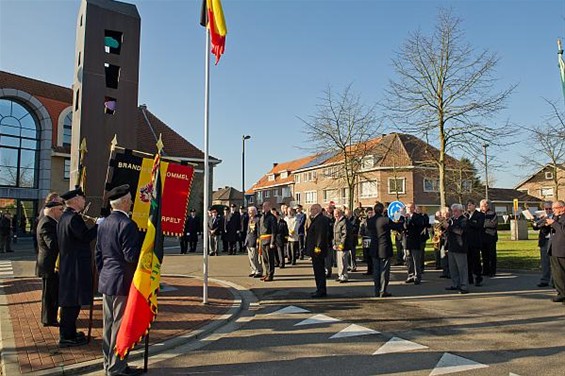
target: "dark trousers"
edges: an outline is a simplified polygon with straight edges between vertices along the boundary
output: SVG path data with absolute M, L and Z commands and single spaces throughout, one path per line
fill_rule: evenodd
M 264 273 L 267 278 L 272 278 L 274 277 L 276 253 L 276 248 L 270 248 L 268 244 L 262 246 L 262 255 L 263 267 Z
M 195 253 L 196 251 L 198 240 L 198 238 L 194 238 L 196 239 L 189 239 L 189 250 L 191 253 Z
M 312 259 L 312 265 L 316 284 L 316 288 L 318 293 L 327 294 L 326 286 L 325 265 L 325 257 L 313 256 Z
M 481 249 L 483 265 L 483 274 L 491 276 L 496 274 L 496 264 L 497 260 L 496 249 L 496 241 L 494 238 L 482 242 L 482 247 Z
M 553 281 L 554 286 L 557 291 L 559 296 L 565 297 L 565 257 L 561 257 L 551 256 L 551 270 Z
M 180 239 L 180 249 L 181 249 L 180 253 L 182 254 L 186 254 L 188 249 L 188 238 L 185 236 L 181 236 Z
M 425 267 L 425 251 L 427 240 L 427 239 L 421 242 L 421 246 L 420 248 L 422 253 L 422 257 L 420 261 L 421 265 L 421 268 L 422 272 L 424 271 Z
M 60 314 L 60 339 L 75 339 L 77 334 L 76 326 L 76 322 L 80 312 L 81 306 L 73 306 L 69 307 L 61 307 Z
M 52 276 L 44 277 L 42 279 L 42 296 L 41 319 L 42 324 L 52 324 L 57 323 L 58 297 L 59 279 L 58 274 L 53 274 Z
M 404 264 L 404 257 L 405 255 L 403 246 L 402 239 L 395 239 L 396 255 L 396 263 L 399 264 Z
M 298 237 L 298 250 L 300 254 L 300 259 L 303 259 L 304 257 L 304 245 L 305 235 L 303 234 L 299 234 Z
M 384 258 L 372 257 L 373 269 L 374 292 L 377 297 L 386 292 L 386 290 L 390 280 L 390 258 Z
M 474 283 L 475 278 L 479 284 L 482 280 L 482 271 L 480 255 L 480 248 L 473 248 L 469 247 L 467 255 L 468 273 L 468 278 L 470 284 Z
M 363 248 L 363 252 L 364 260 L 366 261 L 367 265 L 367 274 L 373 274 L 373 259 L 369 254 L 369 249 L 367 248 Z

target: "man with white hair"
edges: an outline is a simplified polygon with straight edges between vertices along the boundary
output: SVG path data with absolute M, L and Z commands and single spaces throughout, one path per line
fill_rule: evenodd
M 447 244 L 449 256 L 448 259 L 452 283 L 451 287 L 445 289 L 449 291 L 459 291 L 460 295 L 468 293 L 468 269 L 467 258 L 468 246 L 466 234 L 467 220 L 463 214 L 463 205 L 457 203 L 451 206 L 452 212 L 452 216 L 444 225 L 447 232 Z
M 349 255 L 348 238 L 350 237 L 351 227 L 344 215 L 344 210 L 340 208 L 335 208 L 334 213 L 335 221 L 333 227 L 333 248 L 336 252 L 337 266 L 337 271 L 338 275 L 337 282 L 344 283 L 348 281 L 348 263 Z
M 549 254 L 551 257 L 551 269 L 554 285 L 558 295 L 551 299 L 555 302 L 563 302 L 565 305 L 565 201 L 560 200 L 553 203 L 552 206 L 554 218 L 548 218 L 546 222 L 552 229 L 552 235 L 549 250 Z
M 261 278 L 263 274 L 263 270 L 261 261 L 258 253 L 257 244 L 259 237 L 259 226 L 260 216 L 258 215 L 257 208 L 253 206 L 248 206 L 248 223 L 247 227 L 245 240 L 244 244 L 247 250 L 251 271 L 249 277 L 257 278 Z
M 137 225 L 129 217 L 132 201 L 129 185 L 125 184 L 114 188 L 107 194 L 113 212 L 99 225 L 95 255 L 99 278 L 98 291 L 103 294 L 103 361 L 105 373 L 112 376 L 119 375 L 140 375 L 142 370 L 130 368 L 127 363 L 127 358 L 121 359 L 114 352 L 117 336 L 125 310 L 129 291 L 140 255 L 141 243 Z

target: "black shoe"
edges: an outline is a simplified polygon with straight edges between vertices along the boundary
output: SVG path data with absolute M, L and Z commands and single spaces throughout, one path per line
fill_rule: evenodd
M 414 281 L 414 285 L 419 285 L 421 282 L 421 280 L 419 279 L 415 279 Z
M 12 253 L 15 251 L 11 250 L 7 250 L 6 252 L 8 253 Z
M 546 283 L 541 282 L 537 284 L 537 287 L 548 287 L 549 285 L 550 284 Z
M 563 296 L 558 295 L 558 296 L 552 298 L 552 301 L 555 302 L 565 302 L 565 297 Z
M 255 277 L 255 273 L 252 273 L 247 276 L 251 277 Z
M 65 339 L 61 338 L 59 341 L 59 346 L 62 347 L 70 347 L 79 346 L 87 344 L 87 342 L 86 338 L 77 336 L 76 338 L 72 339 Z
M 456 291 L 460 289 L 457 287 L 451 286 L 446 288 L 445 289 L 445 290 L 450 291 Z
M 467 290 L 461 290 L 460 289 L 459 294 L 467 294 L 470 292 Z
M 451 278 L 449 276 L 445 275 L 440 275 L 439 279 L 440 278 L 446 279 Z
M 382 292 L 384 293 L 380 293 L 380 297 L 382 298 L 391 297 L 392 295 L 391 293 L 387 292 Z
M 332 278 L 332 274 L 330 273 L 331 274 L 326 274 L 326 279 L 331 279 Z
M 51 323 L 42 323 L 43 327 L 59 327 L 59 323 L 58 322 L 55 322 Z
M 262 274 L 255 274 L 254 273 L 253 278 L 262 278 L 263 277 Z
M 326 293 L 316 292 L 311 295 L 311 298 L 322 298 L 327 296 L 327 294 Z
M 121 372 L 116 374 L 112 374 L 112 376 L 137 376 L 142 374 L 143 372 L 143 370 L 142 369 L 132 368 L 128 366 L 128 367 Z

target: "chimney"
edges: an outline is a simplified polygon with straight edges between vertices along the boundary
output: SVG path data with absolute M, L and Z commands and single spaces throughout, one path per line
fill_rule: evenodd
M 278 164 L 278 162 L 274 162 L 273 164 L 273 168 L 275 168 Z

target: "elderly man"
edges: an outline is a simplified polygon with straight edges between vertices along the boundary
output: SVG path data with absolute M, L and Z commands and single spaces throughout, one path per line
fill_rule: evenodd
M 408 276 L 405 282 L 417 285 L 421 283 L 423 268 L 422 269 L 424 253 L 421 247 L 422 241 L 422 234 L 425 230 L 428 224 L 424 216 L 416 211 L 416 205 L 413 203 L 408 203 L 406 207 L 407 211 L 404 223 L 404 245 L 406 258 L 406 262 L 408 267 Z
M 246 234 L 245 241 L 245 245 L 247 249 L 251 272 L 248 277 L 261 278 L 263 274 L 262 264 L 259 258 L 257 246 L 259 230 L 259 226 L 260 216 L 258 215 L 257 208 L 251 205 L 248 209 L 248 217 L 249 219 Z
M 78 188 L 60 195 L 67 207 L 60 219 L 57 228 L 57 232 L 60 254 L 60 265 L 59 304 L 61 308 L 60 313 L 60 346 L 77 346 L 87 344 L 83 333 L 76 333 L 76 321 L 80 312 L 81 306 L 91 304 L 93 296 L 92 255 L 90 247 L 90 242 L 95 239 L 97 232 L 97 225 L 88 228 L 79 213 L 85 208 L 86 200 L 82 190 Z
M 329 218 L 322 214 L 322 207 L 318 204 L 313 204 L 310 209 L 310 220 L 305 239 L 305 254 L 311 257 L 317 291 L 312 294 L 312 298 L 320 298 L 327 297 L 325 267 L 325 261 L 329 245 L 330 222 Z
M 553 203 L 552 206 L 554 218 L 549 218 L 545 221 L 552 228 L 552 236 L 549 248 L 549 254 L 551 257 L 551 268 L 554 286 L 557 291 L 558 295 L 551 299 L 555 302 L 563 302 L 565 305 L 565 201 L 560 200 Z
M 482 239 L 484 231 L 485 219 L 485 214 L 477 210 L 475 201 L 471 200 L 468 200 L 467 205 L 467 211 L 466 215 L 467 221 L 467 235 L 468 251 L 467 255 L 469 272 L 469 283 L 477 286 L 481 286 L 483 281 L 480 254 L 482 243 Z
M 336 281 L 340 283 L 344 283 L 348 281 L 348 270 L 349 248 L 348 241 L 351 235 L 351 227 L 350 223 L 344 215 L 344 211 L 340 208 L 336 208 L 334 211 L 334 215 L 335 221 L 333 225 L 333 249 L 336 253 L 338 277 Z
M 38 223 L 36 232 L 36 236 L 38 245 L 37 266 L 37 276 L 42 278 L 42 297 L 41 320 L 43 326 L 59 326 L 57 320 L 59 281 L 59 277 L 58 273 L 55 269 L 56 261 L 59 254 L 59 249 L 57 237 L 57 224 L 63 213 L 64 207 L 62 202 L 58 200 L 54 200 L 46 203 L 41 218 Z
M 468 293 L 468 271 L 467 257 L 468 247 L 466 231 L 467 231 L 467 220 L 463 213 L 463 205 L 454 203 L 451 207 L 452 211 L 452 217 L 443 225 L 447 232 L 447 243 L 449 256 L 448 259 L 452 283 L 451 287 L 445 289 L 449 291 L 459 291 L 460 295 Z
M 533 222 L 533 230 L 539 230 L 538 241 L 538 245 L 540 249 L 540 262 L 542 273 L 540 281 L 537 285 L 539 287 L 547 287 L 551 281 L 551 274 L 550 257 L 548 253 L 552 230 L 551 226 L 547 224 L 546 220 L 553 218 L 552 201 L 546 201 L 543 205 L 544 213 L 541 217 Z
M 259 222 L 259 242 L 260 252 L 262 256 L 264 275 L 262 279 L 263 281 L 268 282 L 273 281 L 275 268 L 276 237 L 277 229 L 277 220 L 271 212 L 271 202 L 264 202 L 262 206 L 263 214 Z
M 125 309 L 130 288 L 139 258 L 141 245 L 136 224 L 128 217 L 132 204 L 132 199 L 129 190 L 129 185 L 125 184 L 114 188 L 107 194 L 113 212 L 99 225 L 96 248 L 96 264 L 99 274 L 99 280 L 98 291 L 103 294 L 103 356 L 104 370 L 108 376 L 137 375 L 141 374 L 141 370 L 129 368 L 127 364 L 127 357 L 121 360 L 114 352 L 117 336 Z

